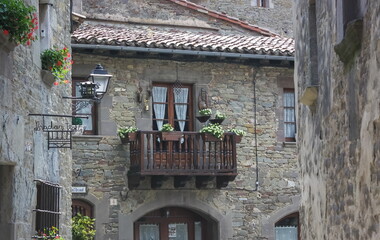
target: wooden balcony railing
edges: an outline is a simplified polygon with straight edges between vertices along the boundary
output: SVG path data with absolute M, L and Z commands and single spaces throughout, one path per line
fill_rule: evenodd
M 197 132 L 176 132 L 180 136 L 172 138 L 168 141 L 164 140 L 165 136 L 161 136 L 161 132 L 155 131 L 139 131 L 135 141 L 130 141 L 130 159 L 129 184 L 130 188 L 138 187 L 141 177 L 148 176 L 152 176 L 152 187 L 158 187 L 164 178 L 170 176 L 175 176 L 175 186 L 181 186 L 191 177 L 196 176 L 196 187 L 201 187 L 207 183 L 210 179 L 216 178 L 216 183 L 217 187 L 224 187 L 237 176 L 236 146 L 236 135 L 227 132 L 221 140 L 209 138 Z

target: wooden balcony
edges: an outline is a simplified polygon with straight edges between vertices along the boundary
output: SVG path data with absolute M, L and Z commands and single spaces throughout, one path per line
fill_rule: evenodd
M 130 190 L 139 186 L 141 180 L 146 176 L 151 176 L 151 187 L 156 188 L 160 187 L 163 181 L 169 177 L 174 177 L 174 187 L 182 187 L 194 176 L 197 189 L 207 185 L 209 181 L 216 179 L 216 188 L 226 187 L 229 181 L 234 180 L 237 174 L 236 147 L 236 135 L 231 133 L 226 133 L 221 141 L 197 132 L 173 132 L 172 134 L 177 133 L 178 136 L 171 136 L 167 138 L 157 131 L 139 131 L 135 141 L 129 141 L 130 149 L 130 169 L 128 173 L 128 183 Z

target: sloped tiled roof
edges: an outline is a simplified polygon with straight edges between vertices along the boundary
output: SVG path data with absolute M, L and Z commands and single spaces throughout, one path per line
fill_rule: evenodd
M 253 25 L 239 19 L 217 11 L 212 10 L 200 5 L 184 0 L 166 0 L 172 2 L 190 9 L 192 9 L 204 14 L 205 14 L 214 18 L 220 19 L 239 26 L 245 29 L 246 29 L 257 32 L 265 36 L 277 36 L 279 35 L 269 30 Z
M 83 44 L 115 45 L 118 46 L 129 46 L 145 48 L 175 49 L 200 51 L 256 54 L 290 56 L 294 56 L 294 40 L 289 38 L 279 37 L 271 37 L 232 35 L 220 35 L 213 33 L 204 33 L 206 34 L 188 32 L 130 29 L 99 25 L 83 25 L 72 34 L 72 43 Z

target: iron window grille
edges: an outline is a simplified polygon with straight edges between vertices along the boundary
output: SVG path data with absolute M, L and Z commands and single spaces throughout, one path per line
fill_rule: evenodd
M 36 228 L 35 228 L 37 232 L 42 232 L 46 229 L 53 227 L 53 226 L 59 228 L 59 215 L 61 214 L 59 211 L 60 207 L 59 203 L 60 197 L 60 192 L 61 186 L 57 184 L 38 179 L 34 181 L 38 182 L 37 183 L 37 202 L 36 209 L 33 210 L 36 212 Z

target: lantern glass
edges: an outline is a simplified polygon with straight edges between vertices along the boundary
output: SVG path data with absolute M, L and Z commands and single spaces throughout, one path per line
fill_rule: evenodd
M 95 90 L 96 94 L 105 94 L 107 90 L 108 86 L 109 80 L 112 76 L 113 75 L 105 74 L 90 74 L 90 78 L 92 82 L 96 84 L 96 88 Z
M 99 63 L 95 69 L 94 69 L 90 75 L 89 74 L 88 80 L 96 84 L 95 90 L 96 96 L 100 96 L 100 98 L 107 92 L 109 81 L 112 76 L 113 75 L 108 74 L 108 71 L 103 68 Z
M 94 97 L 95 96 L 95 92 L 96 84 L 90 81 L 86 81 L 88 82 L 82 82 L 80 85 L 80 91 L 82 98 L 86 98 L 90 99 Z

